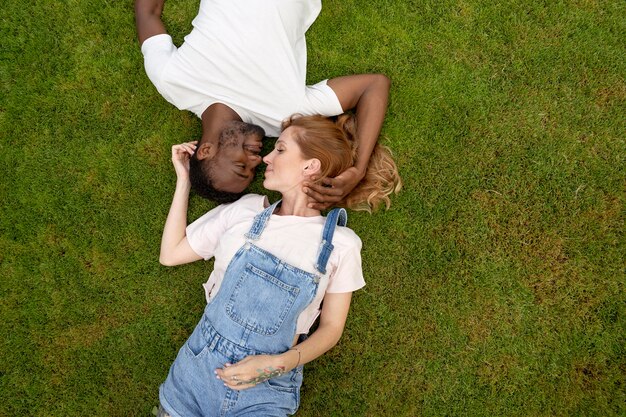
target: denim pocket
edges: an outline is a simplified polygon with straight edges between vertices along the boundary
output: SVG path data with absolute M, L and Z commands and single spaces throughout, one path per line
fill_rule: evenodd
M 277 391 L 284 392 L 294 392 L 298 389 L 298 385 L 292 380 L 291 373 L 287 373 L 287 374 L 267 380 L 266 383 L 269 387 Z
M 256 334 L 272 335 L 276 333 L 284 321 L 293 306 L 300 291 L 298 287 L 284 282 L 280 279 L 248 263 L 234 288 L 226 307 L 226 313 L 232 320 Z
M 302 374 L 295 369 L 279 377 L 273 378 L 264 382 L 271 390 L 277 393 L 280 393 L 281 398 L 283 398 L 283 405 L 290 410 L 290 415 L 296 412 L 299 406 L 300 400 L 300 388 L 302 380 L 301 378 Z
M 184 345 L 185 350 L 187 354 L 193 357 L 198 357 L 202 355 L 207 349 L 209 342 L 202 329 L 202 323 L 205 318 L 203 317 L 198 324 Z

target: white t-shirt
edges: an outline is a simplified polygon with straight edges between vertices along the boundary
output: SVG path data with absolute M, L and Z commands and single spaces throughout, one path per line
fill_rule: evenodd
M 186 231 L 189 244 L 198 255 L 205 259 L 215 256 L 214 269 L 204 286 L 207 302 L 211 301 L 219 289 L 226 269 L 233 256 L 246 242 L 244 235 L 249 231 L 255 216 L 266 207 L 266 196 L 249 194 L 233 203 L 221 205 L 207 213 L 188 226 Z M 254 244 L 292 265 L 308 272 L 317 273 L 315 268 L 325 220 L 324 216 L 308 217 L 272 215 L 269 220 L 260 238 Z M 299 316 L 297 324 L 297 333 L 307 333 L 320 312 L 320 305 L 325 293 L 337 293 L 352 292 L 365 286 L 361 263 L 361 240 L 350 228 L 337 226 L 333 239 L 334 249 L 329 259 L 326 274 L 321 277 L 316 295 L 313 301 Z
M 343 112 L 340 102 L 331 88 L 323 81 L 312 86 L 306 86 L 306 48 L 305 33 L 321 11 L 321 0 L 201 0 L 198 16 L 192 21 L 193 29 L 179 49 L 175 48 L 169 35 L 156 35 L 146 40 L 142 46 L 147 74 L 160 93 L 179 109 L 193 111 L 199 118 L 209 105 L 219 102 L 227 105 L 237 112 L 244 122 L 257 124 L 264 128 L 268 136 L 279 136 L 281 122 L 294 113 L 333 116 Z

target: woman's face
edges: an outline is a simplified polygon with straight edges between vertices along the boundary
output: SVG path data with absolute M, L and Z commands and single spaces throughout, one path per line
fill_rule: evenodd
M 296 127 L 289 127 L 281 133 L 275 144 L 274 150 L 262 159 L 267 165 L 263 184 L 266 189 L 284 193 L 300 185 L 304 179 L 304 174 L 307 162 L 302 156 L 300 148 L 293 138 Z

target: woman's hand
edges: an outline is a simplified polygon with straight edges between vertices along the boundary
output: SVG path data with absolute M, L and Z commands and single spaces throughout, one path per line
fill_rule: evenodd
M 224 382 L 227 387 L 236 390 L 241 390 L 253 387 L 260 383 L 275 377 L 282 375 L 287 371 L 286 364 L 281 362 L 280 355 L 256 355 L 247 357 L 235 364 L 226 363 L 223 368 L 219 368 L 215 370 L 216 377 Z
M 172 162 L 174 166 L 178 180 L 189 181 L 189 162 L 190 158 L 194 153 L 196 149 L 198 141 L 192 141 L 172 146 Z
M 363 177 L 359 172 L 356 167 L 351 167 L 333 179 L 328 177 L 322 179 L 321 182 L 315 183 L 308 181 L 303 183 L 304 192 L 310 197 L 308 207 L 320 210 L 326 209 L 339 202 L 349 194 L 353 190 Z

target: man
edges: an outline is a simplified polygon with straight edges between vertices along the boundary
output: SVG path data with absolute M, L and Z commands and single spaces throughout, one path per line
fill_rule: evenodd
M 191 165 L 201 172 L 193 181 L 196 191 L 200 181 L 206 179 L 208 183 L 200 188 L 220 190 L 216 200 L 222 202 L 235 200 L 252 181 L 255 167 L 260 163 L 260 131 L 241 123 L 260 125 L 269 136 L 279 136 L 281 122 L 293 114 L 334 116 L 352 109 L 356 111 L 358 148 L 356 165 L 334 178 L 324 178 L 318 183 L 305 183 L 305 191 L 313 200 L 309 207 L 323 209 L 339 201 L 353 189 L 364 176 L 368 161 L 381 129 L 387 104 L 390 81 L 382 74 L 368 74 L 338 77 L 306 87 L 306 50 L 305 33 L 321 11 L 321 0 L 201 0 L 199 12 L 193 22 L 193 29 L 179 49 L 174 46 L 161 19 L 164 0 L 136 0 L 135 7 L 137 29 L 148 76 L 164 98 L 180 109 L 192 111 L 202 120 L 202 135 Z

